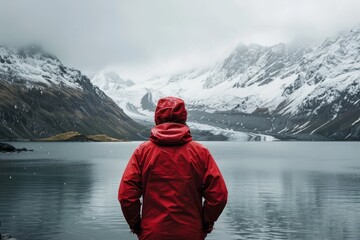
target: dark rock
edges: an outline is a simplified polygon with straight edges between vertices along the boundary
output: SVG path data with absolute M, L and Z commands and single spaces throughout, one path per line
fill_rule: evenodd
M 0 240 L 16 240 L 16 238 L 14 238 L 9 234 L 0 234 Z
M 147 92 L 142 98 L 141 101 L 141 105 L 143 109 L 148 110 L 154 112 L 156 108 L 156 106 L 153 101 L 152 97 L 152 93 L 151 92 Z
M 0 152 L 15 152 L 28 151 L 32 151 L 34 150 L 29 150 L 25 148 L 18 149 L 11 145 L 6 143 L 0 143 Z
M 0 143 L 0 152 L 15 152 L 16 150 L 17 149 L 13 146 L 9 144 L 4 143 Z

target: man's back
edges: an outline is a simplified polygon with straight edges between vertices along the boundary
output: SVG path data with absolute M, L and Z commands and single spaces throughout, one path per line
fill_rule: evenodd
M 119 190 L 119 199 L 125 217 L 132 229 L 140 227 L 141 231 L 138 235 L 140 239 L 155 239 L 159 240 L 166 239 L 204 239 L 207 231 L 203 229 L 206 224 L 211 226 L 217 219 L 225 206 L 227 199 L 227 192 L 225 184 L 220 172 L 208 150 L 199 143 L 192 141 L 189 128 L 185 124 L 173 122 L 163 122 L 152 129 L 150 140 L 140 145 L 134 152 L 124 173 Z M 141 218 L 139 213 L 141 204 L 138 200 L 141 195 L 143 199 L 143 205 Z M 203 206 L 202 202 L 202 196 L 206 200 Z

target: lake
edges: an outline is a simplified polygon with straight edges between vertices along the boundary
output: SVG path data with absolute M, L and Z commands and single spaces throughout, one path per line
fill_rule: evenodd
M 207 239 L 227 240 L 238 239 L 335 239 L 360 239 L 360 142 L 203 142 L 209 148 L 223 173 L 229 192 L 229 201 L 223 213 L 215 225 L 215 230 Z M 131 154 L 140 142 L 116 143 L 39 143 L 25 142 L 12 144 L 18 147 L 34 148 L 34 152 L 25 152 L 13 154 L 0 153 L 0 233 L 9 233 L 18 239 L 43 240 L 128 239 L 137 239 L 130 232 L 122 215 L 117 198 L 118 185 L 124 169 Z

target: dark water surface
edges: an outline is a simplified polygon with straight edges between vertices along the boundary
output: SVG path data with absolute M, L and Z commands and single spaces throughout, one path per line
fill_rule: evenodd
M 229 192 L 229 199 L 227 207 L 215 226 L 215 231 L 207 239 L 229 240 L 228 239 L 348 239 L 360 240 L 360 143 L 314 142 L 204 142 L 213 154 L 225 178 Z M 137 239 L 129 231 L 121 212 L 117 199 L 118 185 L 125 166 L 132 152 L 139 143 L 15 143 L 16 147 L 32 148 L 35 152 L 26 152 L 15 154 L 0 154 L 0 233 L 9 233 L 20 240 L 25 239 L 37 240 L 70 239 L 88 240 L 95 239 Z

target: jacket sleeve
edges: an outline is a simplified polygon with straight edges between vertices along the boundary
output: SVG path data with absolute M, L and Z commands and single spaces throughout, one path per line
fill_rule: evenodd
M 207 157 L 207 165 L 203 180 L 203 195 L 204 199 L 203 210 L 203 222 L 213 224 L 218 218 L 222 212 L 227 202 L 228 192 L 226 187 L 225 182 L 217 165 L 215 161 L 207 149 L 206 153 Z
M 118 199 L 120 203 L 123 214 L 127 222 L 132 230 L 137 228 L 140 222 L 140 211 L 141 207 L 140 198 L 142 194 L 141 172 L 138 161 L 136 151 L 135 151 L 131 157 L 123 174 L 120 184 L 118 194 Z

